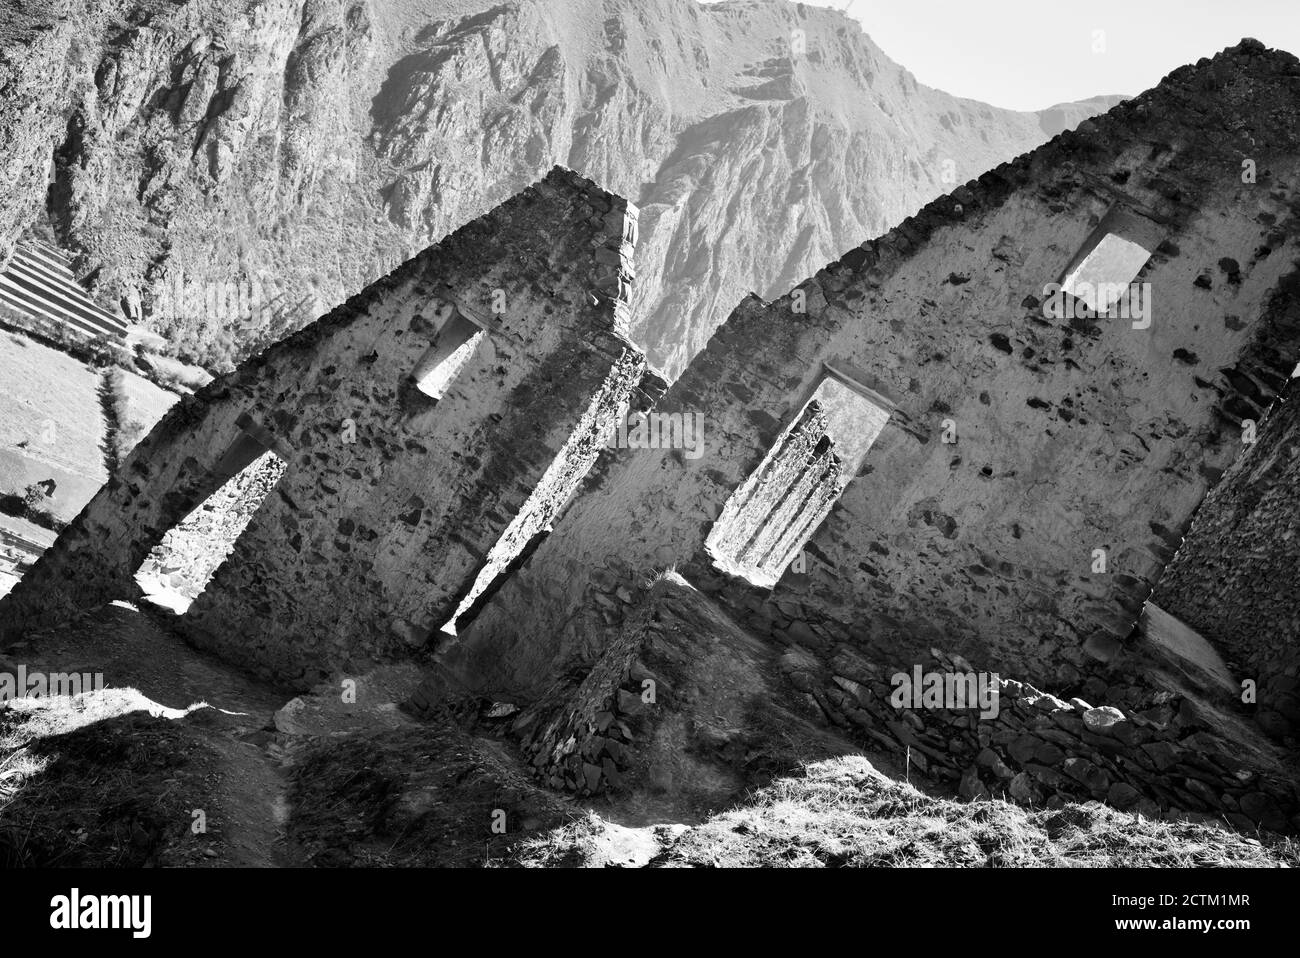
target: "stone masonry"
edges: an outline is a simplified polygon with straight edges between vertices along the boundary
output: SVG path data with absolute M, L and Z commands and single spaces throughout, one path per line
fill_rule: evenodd
M 194 642 L 297 686 L 378 661 L 435 654 L 438 666 L 408 706 L 432 710 L 448 688 L 524 707 L 517 731 L 539 780 L 585 794 L 620 788 L 664 714 L 645 711 L 636 692 L 670 660 L 642 641 L 663 628 L 650 583 L 670 579 L 684 609 L 673 628 L 671 687 L 707 713 L 706 686 L 729 669 L 735 715 L 773 684 L 746 685 L 752 663 L 780 649 L 781 697 L 854 739 L 904 753 L 908 765 L 972 798 L 994 793 L 1034 805 L 1093 798 L 1149 813 L 1216 815 L 1246 828 L 1295 829 L 1300 800 L 1270 750 L 1176 691 L 1106 674 L 1134 650 L 1137 618 L 1164 574 L 1164 605 L 1257 671 L 1282 672 L 1269 695 L 1295 694 L 1293 601 L 1266 580 L 1290 542 L 1295 410 L 1273 409 L 1300 357 L 1300 60 L 1249 42 L 1174 72 L 1156 88 L 957 189 L 771 302 L 746 298 L 677 381 L 665 384 L 626 337 L 635 209 L 562 169 L 440 243 L 312 325 L 175 407 L 0 607 L 0 628 L 27 631 L 112 599 L 140 597 L 133 577 L 153 548 L 224 483 L 270 451 L 288 465 L 178 627 Z M 959 710 L 888 706 L 889 675 L 916 667 L 999 673 L 1003 710 L 987 722 Z M 609 447 L 604 440 L 628 410 L 705 424 L 702 449 Z M 1122 293 L 1137 315 L 1084 311 L 1049 308 L 1054 287 L 1132 261 Z M 857 436 L 814 398 L 830 378 L 870 405 Z M 725 643 L 691 635 L 691 616 L 703 605 Z M 1262 439 L 1243 459 L 1242 425 L 1264 420 Z M 438 380 L 435 399 L 411 376 Z M 1207 558 L 1220 541 L 1228 565 Z M 707 668 L 691 657 L 709 644 Z
M 446 662 L 486 689 L 525 695 L 544 681 L 550 664 L 583 652 L 591 606 L 582 584 L 611 569 L 630 568 L 633 580 L 669 566 L 739 611 L 747 625 L 778 638 L 883 649 L 902 659 L 943 647 L 985 667 L 1050 681 L 1064 665 L 1076 670 L 1120 651 L 1196 508 L 1238 453 L 1241 420 L 1262 417 L 1300 357 L 1297 237 L 1300 233 L 1300 61 L 1247 40 L 1215 58 L 1174 72 L 1160 86 L 937 201 L 880 239 L 862 245 L 771 305 L 752 297 L 741 304 L 656 408 L 669 415 L 704 413 L 705 454 L 690 460 L 678 450 L 613 450 L 599 460 L 587 486 L 525 571 L 511 579 Z M 808 541 L 806 572 L 787 571 L 773 590 L 758 590 L 715 569 L 703 544 L 732 492 L 747 479 L 832 367 L 844 371 L 892 406 L 891 418 L 828 517 Z M 1150 325 L 1108 317 L 1053 318 L 1044 309 L 1045 291 L 1109 224 L 1138 236 L 1153 253 L 1136 280 L 1150 285 Z
M 625 337 L 635 208 L 559 168 L 544 180 L 430 248 L 303 331 L 264 352 L 177 406 L 125 460 L 118 471 L 0 607 L 0 627 L 15 629 L 53 622 L 107 600 L 139 598 L 133 575 L 163 536 L 255 457 L 272 449 L 289 465 L 203 593 L 177 623 L 191 639 L 286 683 L 309 685 L 336 670 L 416 653 L 427 645 L 466 594 L 490 552 L 578 427 L 591 433 L 585 445 L 598 444 L 643 377 L 645 358 Z M 448 323 L 457 315 L 487 330 L 472 358 L 437 401 L 421 392 L 409 376 Z
M 1294 380 L 1281 403 L 1276 404 L 1259 427 L 1254 441 L 1202 504 L 1182 545 L 1156 588 L 1156 602 L 1206 637 L 1234 667 L 1235 674 L 1254 681 L 1258 723 L 1269 735 L 1281 739 L 1300 735 L 1300 397 Z

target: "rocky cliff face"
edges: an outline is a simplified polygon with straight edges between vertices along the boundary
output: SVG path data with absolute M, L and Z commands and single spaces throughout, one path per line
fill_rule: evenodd
M 929 89 L 884 56 L 853 20 L 827 9 L 752 0 L 706 5 L 684 0 L 174 0 L 5 0 L 0 68 L 0 258 L 22 230 L 41 225 L 72 251 L 101 301 L 116 303 L 207 362 L 235 359 L 303 324 L 425 246 L 563 164 L 641 206 L 635 336 L 659 366 L 675 374 L 747 291 L 772 296 L 941 193 L 1115 102 L 1108 97 L 1031 114 L 1001 110 Z

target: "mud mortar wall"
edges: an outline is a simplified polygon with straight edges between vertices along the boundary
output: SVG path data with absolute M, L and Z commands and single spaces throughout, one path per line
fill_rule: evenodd
M 781 660 L 789 680 L 812 699 L 830 724 L 859 739 L 866 748 L 899 756 L 929 781 L 950 783 L 963 798 L 1002 797 L 1030 807 L 1058 807 L 1065 802 L 1096 800 L 1152 818 L 1226 822 L 1249 833 L 1261 828 L 1284 833 L 1300 831 L 1300 789 L 1277 773 L 1277 758 L 1251 739 L 1244 726 L 1174 693 L 1090 678 L 1082 688 L 1088 698 L 1061 699 L 1018 681 L 1001 676 L 995 709 L 894 707 L 890 667 L 870 662 L 844 646 L 823 661 L 793 644 Z M 935 650 L 917 662 L 925 672 L 947 675 L 971 674 L 966 660 Z
M 1201 506 L 1184 542 L 1156 588 L 1156 602 L 1211 641 L 1241 677 L 1256 681 L 1257 722 L 1273 737 L 1295 736 L 1300 729 L 1300 510 L 1300 394 L 1293 381 L 1284 401 L 1276 405 L 1260 428 L 1255 443 L 1237 461 Z
M 659 412 L 705 415 L 705 453 L 691 460 L 680 450 L 618 450 L 601 458 L 585 491 L 525 570 L 504 587 L 448 661 L 473 683 L 527 695 L 558 661 L 593 656 L 587 584 L 610 574 L 636 585 L 656 569 L 675 565 L 694 584 L 744 609 L 757 631 L 876 646 L 913 660 L 933 643 L 965 655 L 981 667 L 1046 679 L 1059 667 L 1111 656 L 1118 649 L 1201 500 L 1236 455 L 1240 420 L 1262 416 L 1300 355 L 1300 321 L 1295 301 L 1300 163 L 1295 104 L 1300 101 L 1300 62 L 1249 43 L 1169 76 L 1163 85 L 934 203 L 884 237 L 855 250 L 774 304 L 745 301 L 657 406 Z M 767 598 L 713 572 L 702 543 L 725 502 L 816 388 L 826 360 L 849 369 L 898 408 L 839 503 L 808 545 L 808 574 L 787 574 Z M 1148 330 L 1119 319 L 1052 319 L 1041 308 L 1044 286 L 1057 280 L 1109 211 L 1121 206 L 1152 222 L 1163 239 L 1137 281 L 1151 283 L 1155 314 Z M 956 425 L 957 444 L 940 441 L 946 419 Z M 1106 550 L 1106 573 L 1092 572 L 1096 549 Z M 1256 164 L 1257 183 L 1242 182 L 1247 157 Z
M 675 776 L 661 740 L 675 721 L 693 729 L 688 750 L 707 763 L 715 754 L 706 716 L 718 717 L 727 671 L 748 673 L 762 702 L 793 709 L 783 734 L 793 734 L 797 716 L 813 718 L 870 754 L 889 756 L 916 781 L 949 788 L 968 800 L 994 796 L 1038 809 L 1094 799 L 1153 819 L 1225 822 L 1250 834 L 1261 828 L 1280 833 L 1300 832 L 1300 789 L 1278 772 L 1278 756 L 1240 720 L 1208 704 L 1137 681 L 1119 669 L 1106 681 L 1095 675 L 1075 685 L 1080 696 L 1065 700 L 1008 677 L 984 677 L 997 698 L 965 708 L 918 707 L 894 702 L 898 666 L 867 658 L 847 642 L 816 652 L 792 642 L 765 646 L 778 663 L 780 678 L 760 679 L 762 656 L 746 656 L 744 644 L 731 644 L 718 656 L 717 637 L 733 631 L 702 610 L 717 609 L 682 581 L 666 603 L 663 582 L 638 592 L 601 579 L 592 594 L 611 639 L 585 675 L 566 674 L 519 715 L 512 726 L 537 778 L 551 786 L 585 794 L 629 789 L 673 790 L 691 779 Z M 944 676 L 973 674 L 971 663 L 936 649 L 916 659 L 923 672 Z M 746 722 L 733 711 L 722 723 L 743 741 Z M 653 681 L 658 701 L 647 706 L 641 698 L 647 677 Z M 677 675 L 682 687 L 664 678 Z
M 105 601 L 139 596 L 132 576 L 151 547 L 220 485 L 213 469 L 249 427 L 288 463 L 288 470 L 258 511 L 231 555 L 179 624 L 193 640 L 282 681 L 309 685 L 331 670 L 412 653 L 446 620 L 496 542 L 599 394 L 615 407 L 625 403 L 644 373 L 644 358 L 624 337 L 636 209 L 567 171 L 556 170 L 545 180 L 421 254 L 314 324 L 183 402 L 159 424 L 0 607 L 0 627 L 31 627 Z M 436 402 L 415 388 L 409 377 L 452 307 L 488 328 L 473 358 Z

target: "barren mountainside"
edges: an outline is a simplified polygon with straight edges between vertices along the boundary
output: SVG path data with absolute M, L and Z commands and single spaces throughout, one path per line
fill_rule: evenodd
M 927 201 L 1116 102 L 1111 96 L 1030 114 L 1003 110 L 927 88 L 882 53 L 854 20 L 831 10 L 782 2 L 697 3 L 692 0 L 185 0 L 4 0 L 0 70 L 0 262 L 21 232 L 35 227 L 74 253 L 95 294 L 170 337 L 183 352 L 213 364 L 238 358 L 310 320 L 428 245 L 562 164 L 635 201 L 641 210 L 633 336 L 668 373 L 676 374 L 746 292 L 773 296 L 865 239 L 879 234 Z M 164 291 L 232 280 L 256 308 L 159 307 Z

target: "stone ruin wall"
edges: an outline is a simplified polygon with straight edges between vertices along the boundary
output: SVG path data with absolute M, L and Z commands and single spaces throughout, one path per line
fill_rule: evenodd
M 965 798 L 998 797 L 1030 807 L 1060 807 L 1063 803 L 1096 800 L 1155 819 L 1227 822 L 1245 831 L 1300 832 L 1300 788 L 1278 774 L 1275 760 L 1240 720 L 1124 675 L 1090 676 L 1068 701 L 1011 678 L 999 676 L 996 715 L 981 717 L 981 709 L 893 707 L 891 678 L 897 667 L 869 657 L 845 642 L 821 652 L 787 641 L 779 660 L 780 672 L 810 713 L 868 751 L 888 754 L 917 781 L 952 789 Z M 674 628 L 656 612 L 655 586 L 639 591 L 606 583 L 594 592 L 610 640 L 590 669 L 566 672 L 513 720 L 512 731 L 538 781 L 583 796 L 619 791 L 636 782 L 655 791 L 668 787 L 647 770 L 666 721 L 703 690 L 678 689 L 666 679 L 664 630 Z M 707 682 L 699 633 L 666 642 L 683 658 L 676 670 Z M 970 674 L 974 667 L 963 658 L 935 649 L 916 659 L 925 672 Z M 648 706 L 641 696 L 647 679 L 654 682 L 658 701 Z M 707 762 L 707 738 L 693 745 Z
M 1258 429 L 1256 439 L 1202 504 L 1182 545 L 1157 586 L 1155 600 L 1166 610 L 1206 637 L 1225 658 L 1236 676 L 1256 681 L 1256 718 L 1263 731 L 1280 740 L 1300 733 L 1300 393 L 1295 380 Z
M 720 601 L 747 628 L 790 647 L 791 675 L 832 723 L 879 747 L 915 751 L 927 773 L 972 795 L 994 792 L 1031 804 L 1090 798 L 1166 816 L 1223 815 L 1241 827 L 1291 828 L 1299 803 L 1294 787 L 1261 771 L 1271 759 L 1212 731 L 1191 702 L 1095 667 L 1119 653 L 1201 501 L 1239 451 L 1240 421 L 1260 418 L 1283 387 L 1300 351 L 1295 123 L 1274 124 L 1278 110 L 1294 116 L 1300 64 L 1249 45 L 1236 51 L 1247 77 L 1224 89 L 1220 61 L 1177 72 L 1164 87 L 955 192 L 799 287 L 808 311 L 796 313 L 794 293 L 773 304 L 747 299 L 656 408 L 660 413 L 706 412 L 706 453 L 693 461 L 679 451 L 617 450 L 604 455 L 562 524 L 444 661 L 485 690 L 530 699 L 557 668 L 604 662 L 654 571 L 671 567 Z M 815 389 L 827 360 L 898 406 L 856 478 L 807 547 L 808 573 L 788 572 L 773 591 L 754 588 L 716 572 L 701 545 L 730 495 L 754 469 Z M 1155 320 L 1147 331 L 1113 320 L 1052 320 L 1038 308 L 1044 284 L 1057 280 L 1109 212 L 1122 205 L 1159 226 L 1155 254 L 1137 279 L 1155 290 Z M 954 655 L 1003 672 L 1005 709 L 995 725 L 940 711 L 885 708 L 888 674 Z M 589 769 L 581 726 L 594 722 L 586 706 L 558 723 L 594 777 L 597 791 L 616 781 Z M 537 757 L 565 744 L 542 736 L 529 745 L 544 777 L 573 773 Z M 1014 675 L 1089 695 L 1067 703 L 1014 681 Z M 623 668 L 601 696 L 587 689 L 583 701 L 617 702 L 630 677 Z M 1185 104 L 1210 90 L 1217 106 L 1188 116 Z M 1247 150 L 1261 171 L 1255 185 L 1238 178 Z M 1108 573 L 1091 572 L 1094 547 L 1108 550 Z M 955 446 L 937 439 L 946 418 L 958 424 Z M 527 635 L 511 626 L 528 609 Z
M 183 401 L 153 431 L 0 607 L 0 627 L 32 627 L 109 600 L 139 598 L 132 576 L 156 543 L 221 484 L 219 461 L 249 430 L 290 465 L 201 596 L 178 623 L 189 638 L 279 681 L 308 686 L 333 670 L 422 651 L 465 593 L 493 547 L 580 422 L 595 430 L 605 429 L 644 377 L 645 359 L 624 337 L 635 209 L 573 174 L 560 171 L 431 248 L 308 328 Z M 452 305 L 491 326 L 471 360 L 437 402 L 417 390 L 408 379 Z M 610 407 L 590 415 L 596 396 Z
M 1092 661 L 1116 656 L 1200 502 L 1234 461 L 1241 420 L 1263 416 L 1300 354 L 1296 242 L 1300 173 L 1295 128 L 1300 63 L 1248 44 L 1173 75 L 1159 88 L 940 199 L 884 237 L 857 248 L 772 305 L 748 298 L 652 411 L 706 417 L 706 444 L 698 460 L 678 450 L 609 450 L 532 560 L 504 583 L 441 662 L 473 689 L 528 700 L 565 669 L 607 662 L 580 689 L 581 707 L 547 725 L 534 753 L 554 755 L 548 735 L 586 736 L 637 679 L 618 637 L 655 571 L 673 566 L 750 630 L 787 646 L 788 678 L 830 722 L 875 743 L 915 751 L 914 765 L 974 796 L 995 790 L 1031 804 L 1085 796 L 1162 814 L 1203 813 L 1282 830 L 1298 806 L 1294 788 L 1265 777 L 1183 699 L 1086 675 Z M 181 626 L 195 640 L 283 681 L 307 685 L 332 670 L 423 651 L 484 566 L 507 566 L 489 552 L 517 515 L 520 549 L 553 521 L 581 469 L 566 469 L 544 504 L 531 497 L 580 423 L 584 463 L 598 435 L 653 377 L 624 337 L 633 227 L 630 207 L 559 172 L 174 409 L 0 608 L 0 626 L 34 626 L 108 599 L 136 596 L 131 576 L 152 546 L 220 484 L 220 460 L 242 434 L 255 436 L 291 466 Z M 713 522 L 820 384 L 828 362 L 892 405 L 890 422 L 807 549 L 807 572 L 788 572 L 770 593 L 717 573 L 703 547 Z M 1118 209 L 1147 224 L 1156 251 L 1139 277 L 1156 291 L 1152 328 L 1135 331 L 1125 320 L 1058 320 L 1043 315 L 1040 296 Z M 956 713 L 885 708 L 888 674 L 922 663 L 969 665 L 1093 690 L 1068 704 L 1008 678 L 997 725 Z M 492 327 L 473 360 L 436 404 L 403 383 L 451 306 Z M 618 782 L 603 763 L 594 779 L 571 782 L 591 792 Z M 1239 180 L 1243 157 L 1258 164 L 1258 183 Z M 1094 548 L 1107 550 L 1108 572 L 1091 572 Z M 345 421 L 356 426 L 356 442 L 340 440 Z M 487 304 L 504 289 L 503 315 Z M 958 443 L 938 439 L 951 421 Z
M 792 644 L 780 660 L 786 678 L 826 722 L 867 749 L 891 754 L 915 779 L 953 788 L 965 799 L 997 797 L 1031 807 L 1059 807 L 1066 802 L 1099 801 L 1158 820 L 1225 821 L 1250 833 L 1260 828 L 1283 833 L 1300 831 L 1300 789 L 1275 773 L 1269 758 L 1243 734 L 1222 734 L 1223 718 L 1204 714 L 1188 700 L 1171 693 L 1091 679 L 1083 691 L 1090 697 L 1065 700 L 1013 679 L 999 678 L 996 715 L 981 717 L 981 709 L 893 708 L 890 670 L 842 646 L 828 661 Z M 655 670 L 654 646 L 642 624 L 632 618 L 561 708 L 548 696 L 539 703 L 549 708 L 524 711 L 512 726 L 538 780 L 585 796 L 620 790 L 639 771 L 641 752 L 654 738 L 656 726 L 671 706 L 673 692 Z M 970 673 L 966 660 L 935 650 L 919 663 L 926 672 Z M 657 685 L 661 703 L 647 707 L 640 695 L 647 678 Z M 1095 707 L 1092 700 L 1115 703 Z
M 1240 419 L 1260 416 L 1295 364 L 1300 345 L 1294 286 L 1299 165 L 1294 121 L 1300 70 L 1294 58 L 1247 45 L 1172 75 L 1165 85 L 942 198 L 877 242 L 864 244 L 776 303 L 744 302 L 656 408 L 660 413 L 705 413 L 706 454 L 690 460 L 679 450 L 618 450 L 601 458 L 586 489 L 525 572 L 510 580 L 447 662 L 486 688 L 528 695 L 556 661 L 599 655 L 603 612 L 572 584 L 609 582 L 633 589 L 655 569 L 675 565 L 692 583 L 741 609 L 748 624 L 786 641 L 881 648 L 908 662 L 937 644 L 985 667 L 1047 680 L 1070 675 L 1120 648 L 1201 499 L 1236 455 Z M 714 573 L 701 544 L 724 505 L 814 390 L 829 359 L 898 407 L 825 525 L 812 537 L 808 575 L 788 574 L 769 596 Z M 1039 307 L 1043 286 L 1057 280 L 1109 211 L 1123 205 L 1153 223 L 1162 240 L 1138 280 L 1154 287 L 1155 317 L 1151 329 L 1135 330 L 1122 320 L 1050 320 Z M 1248 152 L 1258 165 L 1258 183 L 1242 183 L 1239 171 Z M 957 423 L 957 445 L 938 441 L 945 418 Z M 1091 573 L 1094 548 L 1107 549 L 1107 573 Z M 527 635 L 513 625 L 528 614 Z
M 1109 660 L 1121 651 L 1165 563 L 1171 558 L 1198 504 L 1240 449 L 1238 418 L 1256 418 L 1282 384 L 1300 341 L 1300 297 L 1294 295 L 1295 238 L 1278 255 L 1244 268 L 1237 285 L 1216 266 L 1222 254 L 1249 252 L 1262 233 L 1247 232 L 1232 248 L 1212 238 L 1203 219 L 1167 240 L 1181 255 L 1157 254 L 1139 279 L 1152 283 L 1157 312 L 1152 330 L 1085 330 L 1041 322 L 1033 306 L 1015 314 L 978 301 L 961 315 L 999 316 L 983 344 L 958 345 L 935 336 L 932 356 L 961 356 L 959 368 L 976 374 L 899 401 L 928 432 L 924 439 L 897 430 L 869 453 L 865 467 L 807 546 L 806 575 L 789 570 L 767 602 L 751 594 L 736 598 L 757 620 L 754 627 L 806 642 L 860 639 L 903 656 L 938 645 L 993 667 L 1068 686 L 1096 659 Z M 1028 278 L 1051 264 L 1049 254 L 1008 279 L 1014 295 L 1032 299 Z M 885 355 L 886 341 L 868 334 L 852 356 Z M 1240 314 L 1256 317 L 1245 337 L 1230 328 Z M 1212 266 L 1219 296 L 1194 282 Z M 940 442 L 942 418 L 955 424 L 957 443 Z M 1269 340 L 1280 332 L 1292 337 L 1276 358 Z M 916 301 L 886 307 L 885 316 L 900 318 Z M 1230 215 L 1221 195 L 1206 220 Z M 1106 572 L 1093 571 L 1095 549 L 1105 549 Z M 936 364 L 926 363 L 907 385 L 923 382 Z M 1233 381 L 1241 378 L 1252 392 L 1244 397 Z M 907 263 L 913 277 L 922 260 Z
M 1278 832 L 1300 831 L 1300 788 L 1276 773 L 1276 763 L 1231 716 L 1208 714 L 1185 697 L 1116 678 L 1090 677 L 1069 701 L 1000 675 L 997 715 L 982 718 L 980 709 L 894 708 L 890 702 L 895 666 L 871 662 L 842 646 L 828 661 L 793 645 L 782 662 L 792 681 L 813 698 L 829 721 L 866 745 L 908 760 L 929 780 L 951 784 L 966 799 L 994 795 L 1031 807 L 1056 807 L 1065 802 L 1096 800 L 1153 818 L 1226 821 L 1251 833 L 1260 826 Z M 974 670 L 968 661 L 935 649 L 915 662 L 926 672 L 968 674 Z

